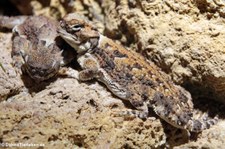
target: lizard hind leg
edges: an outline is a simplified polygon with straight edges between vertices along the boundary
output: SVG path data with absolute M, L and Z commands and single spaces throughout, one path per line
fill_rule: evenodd
M 149 113 L 147 104 L 144 103 L 144 104 L 141 105 L 141 103 L 138 107 L 137 106 L 135 110 L 133 109 L 122 110 L 121 112 L 121 110 L 116 112 L 115 115 L 117 116 L 121 116 L 127 118 L 139 118 L 144 120 L 148 118 L 148 115 Z M 135 104 L 137 104 L 136 102 Z
M 138 110 L 134 110 L 137 112 L 133 112 L 137 115 L 136 116 L 142 119 L 146 119 L 147 118 L 149 113 L 148 108 L 148 104 L 146 102 L 138 101 L 131 101 L 131 104 Z

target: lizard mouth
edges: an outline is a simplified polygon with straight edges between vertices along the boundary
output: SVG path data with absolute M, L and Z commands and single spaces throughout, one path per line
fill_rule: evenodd
M 28 69 L 26 70 L 30 77 L 34 80 L 36 81 L 34 82 L 40 82 L 48 79 L 52 77 L 57 74 L 57 71 L 55 69 L 50 71 L 51 72 L 45 72 L 45 73 L 42 71 L 38 70 L 34 71 Z
M 76 44 L 80 44 L 80 41 L 79 43 L 78 39 L 76 35 L 73 35 L 64 30 L 65 29 L 59 28 L 57 31 L 61 37 L 65 40 L 72 46 L 75 44 L 78 45 Z
M 77 36 L 67 32 L 67 31 L 62 28 L 59 28 L 58 31 L 59 35 L 72 47 L 78 52 L 80 51 L 80 48 L 79 47 L 81 43 L 78 38 Z

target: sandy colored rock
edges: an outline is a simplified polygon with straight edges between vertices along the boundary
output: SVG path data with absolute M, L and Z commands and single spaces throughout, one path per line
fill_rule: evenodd
M 53 78 L 45 82 L 36 84 L 25 74 L 21 77 L 17 75 L 12 66 L 11 51 L 11 34 L 1 33 L 0 39 L 2 44 L 1 65 L 0 69 L 1 75 L 0 85 L 1 89 L 0 116 L 0 137 L 1 145 L 20 142 L 24 144 L 31 143 L 49 148 L 72 148 L 76 147 L 91 148 L 124 148 L 122 147 L 138 148 L 145 146 L 160 147 L 166 145 L 166 135 L 162 126 L 160 119 L 153 116 L 145 121 L 137 118 L 133 119 L 125 119 L 120 116 L 115 116 L 115 113 L 127 109 L 121 99 L 113 97 L 111 93 L 103 86 L 94 81 L 87 83 L 78 82 L 75 78 Z
M 75 12 L 77 12 L 81 14 L 86 15 L 91 18 L 102 22 L 103 18 L 102 10 L 98 2 L 99 1 L 89 0 L 73 0 L 69 1 L 65 0 L 50 0 L 46 1 L 40 0 L 26 0 L 22 2 L 19 0 L 11 0 L 11 1 L 23 15 L 44 15 L 48 17 L 52 17 L 58 19 L 62 18 L 64 16 L 68 13 Z
M 137 119 L 126 119 L 112 116 L 113 112 L 130 108 L 128 103 L 123 103 L 120 99 L 113 97 L 109 91 L 101 84 L 94 82 L 83 83 L 71 78 L 63 78 L 53 79 L 35 86 L 29 78 L 26 86 L 29 92 L 23 91 L 16 95 L 12 94 L 7 87 L 0 91 L 6 100 L 0 103 L 0 142 L 5 142 L 42 143 L 48 147 L 61 148 L 72 148 L 76 147 L 91 148 L 206 148 L 221 148 L 225 146 L 224 137 L 225 132 L 224 125 L 224 107 L 220 108 L 214 105 L 215 99 L 225 103 L 225 53 L 224 6 L 225 2 L 221 0 L 198 0 L 194 1 L 184 0 L 169 0 L 165 1 L 155 0 L 123 0 L 119 1 L 107 0 L 78 0 L 74 1 L 58 0 L 51 0 L 46 3 L 40 0 L 28 0 L 27 2 L 15 3 L 23 14 L 47 15 L 59 19 L 66 14 L 70 12 L 76 12 L 84 15 L 94 22 L 101 32 L 125 46 L 142 54 L 148 59 L 154 62 L 172 77 L 175 82 L 182 85 L 185 85 L 196 99 L 194 103 L 198 100 L 198 95 L 202 98 L 204 102 L 209 104 L 195 104 L 197 109 L 203 109 L 206 114 L 210 108 L 223 112 L 213 113 L 219 115 L 220 122 L 211 128 L 197 135 L 193 134 L 189 135 L 186 131 L 175 128 L 162 121 L 152 112 L 148 120 L 144 121 Z M 9 88 L 12 88 L 13 92 L 18 93 L 21 80 L 18 76 L 10 78 Z M 4 68 L 11 62 L 9 52 L 5 56 L 7 61 L 0 56 L 1 63 L 7 63 Z M 7 84 L 8 76 L 0 69 L 0 77 L 4 76 L 3 82 L 0 86 Z M 4 34 L 0 43 L 10 41 L 11 34 Z M 10 64 L 8 70 L 12 69 Z M 209 101 L 205 99 L 214 99 Z
M 121 117 L 115 117 L 111 115 L 114 110 L 126 109 L 120 99 L 113 98 L 109 92 L 103 87 L 97 83 L 93 82 L 89 84 L 80 83 L 74 79 L 64 78 L 66 79 L 59 79 L 52 83 L 43 90 L 37 93 L 30 94 L 23 92 L 15 96 L 0 104 L 1 113 L 0 111 L 1 140 L 6 143 L 12 142 L 35 143 L 41 143 L 46 145 L 46 147 L 67 148 L 77 147 L 92 148 L 120 148 L 125 147 L 138 148 L 145 146 L 159 147 L 166 144 L 166 137 L 159 119 L 150 119 L 143 121 L 139 119 L 125 120 Z
M 215 17 L 225 17 L 225 4 L 223 0 L 196 0 L 196 4 L 199 9 L 203 12 L 204 12 L 208 15 L 206 16 L 210 18 Z
M 205 131 L 201 134 L 197 140 L 198 141 L 188 143 L 180 146 L 178 147 L 173 148 L 175 149 L 183 149 L 200 148 L 218 149 L 222 148 L 220 149 L 224 148 L 225 142 L 224 137 L 225 139 L 225 124 L 224 122 L 220 122 L 217 126 L 215 126 L 209 130 Z
M 203 93 L 211 92 L 216 100 L 224 102 L 225 92 L 225 54 L 224 50 L 225 36 L 225 31 L 223 28 L 224 18 L 218 16 L 207 19 L 208 13 L 203 11 L 202 12 L 203 5 L 208 8 L 212 8 L 212 3 L 216 5 L 216 1 L 213 2 L 205 1 L 194 3 L 185 0 L 181 1 L 172 0 L 163 2 L 159 0 L 151 1 L 137 1 L 139 2 L 123 0 L 118 3 L 109 0 L 103 2 L 104 10 L 106 10 L 105 20 L 111 20 L 105 22 L 106 24 L 107 34 L 112 35 L 117 31 L 121 34 L 116 36 L 124 43 L 133 49 L 141 53 L 149 59 L 153 61 L 166 72 L 170 74 L 175 82 L 179 84 L 191 84 L 199 89 L 198 85 Z M 216 13 L 220 14 L 222 6 L 225 2 L 220 0 L 221 5 L 217 4 L 218 8 Z
M 12 66 L 11 51 L 11 44 L 12 46 L 11 39 L 11 34 L 6 34 L 0 33 L 0 45 L 1 49 L 0 60 L 0 101 L 4 100 L 8 97 L 17 93 L 18 93 L 22 86 L 22 80 L 19 79 L 19 77 Z

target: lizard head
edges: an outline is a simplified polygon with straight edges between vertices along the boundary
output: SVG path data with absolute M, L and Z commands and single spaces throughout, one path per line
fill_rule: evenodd
M 55 48 L 59 48 L 54 44 L 50 44 L 52 45 L 46 46 L 42 41 L 36 46 L 32 45 L 32 50 L 24 56 L 24 60 L 25 62 L 24 66 L 25 70 L 29 75 L 29 76 L 37 82 L 38 82 L 49 79 L 51 77 L 55 75 L 58 71 L 60 67 L 61 57 L 61 52 Z
M 97 30 L 83 17 L 77 14 L 73 13 L 66 15 L 61 21 L 58 30 L 59 35 L 69 44 L 78 52 L 76 53 L 82 53 L 89 50 L 91 48 L 96 46 L 98 42 L 99 36 L 99 34 Z

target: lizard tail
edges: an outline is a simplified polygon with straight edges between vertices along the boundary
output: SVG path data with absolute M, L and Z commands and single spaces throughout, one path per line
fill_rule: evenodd
M 207 114 L 203 114 L 205 115 L 202 115 L 198 117 L 196 117 L 188 121 L 187 125 L 187 129 L 193 132 L 199 132 L 209 128 L 213 125 L 214 125 L 218 122 L 218 118 L 216 115 L 214 118 L 210 118 Z M 198 115 L 194 113 L 193 115 Z M 199 112 L 194 111 L 197 113 Z
M 9 29 L 13 29 L 16 25 L 19 25 L 23 23 L 28 17 L 29 16 L 18 16 L 12 17 L 4 16 L 0 16 L 0 29 L 3 28 Z

